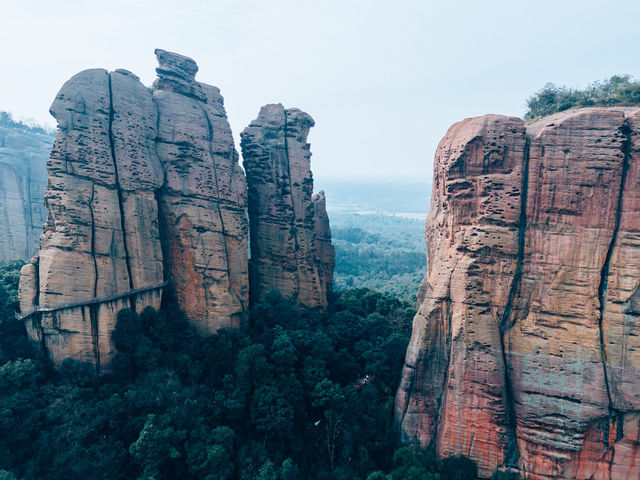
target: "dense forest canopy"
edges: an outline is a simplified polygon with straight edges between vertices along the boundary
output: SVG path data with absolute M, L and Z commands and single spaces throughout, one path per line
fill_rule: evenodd
M 607 80 L 594 82 L 582 90 L 569 88 L 565 86 L 558 86 L 552 83 L 548 83 L 539 91 L 530 97 L 527 101 L 528 110 L 525 115 L 525 120 L 532 120 L 572 108 L 595 106 L 627 106 L 640 104 L 640 81 L 634 81 L 630 75 L 615 75 Z
M 410 302 L 415 305 L 417 292 L 421 281 L 426 272 L 426 259 L 424 233 L 424 219 L 419 219 L 377 214 L 331 213 L 332 240 L 336 253 L 336 266 L 334 276 L 334 281 L 337 288 L 369 288 Z
M 268 480 L 323 479 L 431 479 L 476 479 L 476 464 L 462 457 L 439 460 L 431 453 L 398 445 L 392 419 L 393 401 L 409 337 L 414 307 L 395 298 L 365 289 L 344 290 L 333 297 L 327 312 L 300 309 L 274 294 L 251 310 L 249 331 L 225 330 L 208 337 L 199 336 L 169 300 L 160 312 L 149 308 L 140 314 L 127 309 L 120 312 L 113 338 L 117 351 L 112 374 L 97 378 L 93 365 L 68 359 L 55 371 L 34 343 L 28 341 L 22 323 L 13 319 L 18 261 L 0 267 L 0 302 L 3 310 L 0 345 L 0 479 L 212 479 Z

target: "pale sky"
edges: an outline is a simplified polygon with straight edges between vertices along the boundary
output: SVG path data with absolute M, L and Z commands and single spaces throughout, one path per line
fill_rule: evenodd
M 495 113 L 523 116 L 526 98 L 549 81 L 577 87 L 624 72 L 640 79 L 640 1 L 634 0 L 603 1 L 579 0 L 498 1 L 330 0 L 0 0 L 0 110 L 55 126 L 47 111 L 58 89 L 72 75 L 88 67 L 125 68 L 139 75 L 147 86 L 155 79 L 155 47 L 178 52 L 193 57 L 201 68 L 196 79 L 220 87 L 235 137 L 255 117 L 263 104 L 278 102 L 307 111 L 317 122 L 310 136 L 313 174 L 320 179 L 431 181 L 434 147 L 451 124 L 466 117 Z

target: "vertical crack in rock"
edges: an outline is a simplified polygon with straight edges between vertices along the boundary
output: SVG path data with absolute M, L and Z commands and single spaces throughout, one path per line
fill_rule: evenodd
M 221 198 L 218 179 L 218 175 L 213 146 L 214 136 L 212 123 L 206 110 L 201 104 L 199 104 L 207 122 L 208 130 L 208 141 L 209 153 L 211 158 L 213 169 L 215 189 L 216 189 L 216 206 L 220 221 L 222 239 L 226 262 L 226 270 L 229 283 L 229 293 L 233 294 L 231 286 L 232 278 L 230 270 L 230 259 L 228 251 L 227 238 L 221 206 Z
M 296 254 L 295 256 L 297 268 L 296 275 L 296 283 L 297 285 L 293 300 L 297 302 L 300 291 L 300 259 L 297 253 L 300 248 L 297 232 L 297 228 L 295 224 L 296 220 L 296 212 L 293 186 L 292 182 L 290 158 L 287 136 L 288 126 L 288 114 L 285 108 L 284 113 L 284 144 L 285 156 L 287 164 L 289 190 L 289 194 L 291 199 L 292 211 L 293 214 L 292 219 L 292 224 L 291 233 L 294 238 L 294 242 Z
M 158 234 L 162 256 L 162 275 L 163 281 L 168 281 L 170 269 L 169 259 L 170 257 L 168 235 L 166 231 L 167 219 L 161 198 L 164 193 L 168 183 L 167 178 L 167 172 L 166 167 L 162 164 L 162 184 L 154 192 L 154 196 L 158 218 Z M 157 158 L 161 158 L 158 152 L 158 145 L 160 141 L 160 112 L 158 104 L 152 95 L 152 103 L 156 113 L 156 118 L 155 137 L 153 142 L 155 155 Z M 162 304 L 164 304 L 167 296 L 163 294 L 162 299 Z
M 515 316 L 512 320 L 513 306 L 516 294 L 520 288 L 525 249 L 525 238 L 527 223 L 527 209 L 529 176 L 530 138 L 526 137 L 524 146 L 521 191 L 521 200 L 518 231 L 518 246 L 516 268 L 509 292 L 507 303 L 499 324 L 500 344 L 503 364 L 505 396 L 505 421 L 508 435 L 505 458 L 507 465 L 515 467 L 520 455 L 516 432 L 516 419 L 513 389 L 510 379 L 509 366 L 505 344 L 505 333 L 512 328 L 516 321 Z
M 446 307 L 447 311 L 445 317 L 447 322 L 446 347 L 446 358 L 445 362 L 446 366 L 444 372 L 440 395 L 437 401 L 437 409 L 436 420 L 433 431 L 434 433 L 428 448 L 434 448 L 436 447 L 439 428 L 441 422 L 442 406 L 446 393 L 447 386 L 449 382 L 449 374 L 452 355 L 453 341 L 452 335 L 451 300 L 450 292 L 451 278 L 449 284 L 449 290 L 447 298 L 443 299 L 441 305 Z M 458 261 L 451 273 L 451 277 L 459 262 Z
M 46 345 L 44 329 L 42 325 L 42 312 L 38 312 L 34 314 L 31 320 L 31 324 L 33 329 L 38 332 L 39 342 L 41 351 L 48 360 L 50 358 L 49 351 L 46 347 Z M 34 279 L 34 286 L 35 290 L 34 297 L 34 302 L 33 306 L 39 305 L 40 291 L 40 286 L 39 269 L 36 263 L 36 267 L 33 269 Z
M 96 257 L 95 240 L 95 219 L 93 205 L 95 194 L 95 182 L 92 182 L 91 187 L 91 195 L 88 207 L 90 212 L 91 230 L 91 256 L 93 261 L 94 271 L 93 297 L 97 297 L 98 281 L 98 266 Z M 101 370 L 100 363 L 100 357 L 98 331 L 98 323 L 96 307 L 95 305 L 89 305 L 90 324 L 93 353 L 95 360 L 96 371 L 99 375 Z M 84 320 L 85 307 L 82 307 L 82 315 Z M 57 313 L 53 313 L 53 315 L 57 315 Z
M 520 287 L 524 257 L 527 220 L 528 185 L 529 179 L 529 162 L 530 138 L 526 137 L 523 155 L 523 169 L 522 174 L 521 201 L 518 231 L 518 247 L 516 268 L 510 289 L 506 306 L 500 322 L 501 339 L 503 339 L 504 333 L 509 329 L 513 327 L 516 321 L 515 317 L 510 321 L 512 315 L 515 296 Z
M 130 290 L 134 289 L 134 285 L 130 260 L 129 251 L 127 243 L 127 237 L 124 207 L 123 193 L 120 185 L 119 178 L 118 168 L 115 149 L 115 143 L 113 133 L 114 107 L 113 100 L 112 77 L 111 73 L 108 73 L 109 103 L 109 118 L 108 133 L 111 159 L 113 164 L 115 180 L 115 187 L 118 199 L 118 203 L 123 241 L 123 245 L 125 256 L 125 262 L 127 270 Z M 131 295 L 128 299 L 131 309 L 135 311 L 135 296 Z
M 610 414 L 616 412 L 612 398 L 606 363 L 607 363 L 607 355 L 604 336 L 603 324 L 606 307 L 608 284 L 608 280 L 610 269 L 610 264 L 613 252 L 616 245 L 620 224 L 623 205 L 623 199 L 627 174 L 629 169 L 631 154 L 631 128 L 627 119 L 619 129 L 624 138 L 620 148 L 623 153 L 623 163 L 617 202 L 614 219 L 614 224 L 611 239 L 600 274 L 600 281 L 598 289 L 599 311 L 598 325 L 599 333 L 601 361 L 603 366 L 603 371 L 605 384 L 609 405 Z

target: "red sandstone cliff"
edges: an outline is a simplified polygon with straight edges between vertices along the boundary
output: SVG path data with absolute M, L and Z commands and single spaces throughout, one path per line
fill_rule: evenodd
M 130 71 L 85 70 L 63 85 L 50 110 L 58 122 L 58 133 L 47 166 L 49 181 L 45 196 L 49 214 L 40 243 L 40 253 L 21 270 L 20 303 L 29 336 L 40 344 L 56 366 L 68 357 L 95 363 L 98 372 L 107 371 L 114 352 L 111 336 L 119 309 L 129 307 L 139 311 L 149 306 L 159 309 L 164 287 L 170 289 L 191 323 L 204 335 L 223 327 L 241 327 L 249 301 L 247 180 L 241 168 L 219 89 L 196 81 L 197 65 L 191 58 L 157 49 L 158 77 L 150 90 Z M 312 307 L 325 305 L 332 281 L 334 258 L 323 194 L 312 199 L 312 181 L 306 137 L 314 121 L 298 109 L 285 110 L 280 106 L 276 120 L 290 119 L 276 127 L 285 146 L 288 172 L 288 203 L 267 202 L 248 211 L 253 226 L 267 225 L 267 230 L 256 230 L 254 259 L 279 272 L 289 272 L 295 264 L 296 288 L 295 301 Z M 282 188 L 283 156 L 279 162 L 259 165 L 260 175 L 275 182 L 266 184 L 250 175 L 249 191 L 273 195 L 272 188 Z M 289 297 L 292 284 L 262 274 L 262 270 L 254 272 L 256 293 L 277 290 Z M 279 238 L 269 236 L 273 225 L 287 225 L 295 239 L 295 248 L 280 252 Z M 273 141 L 265 135 L 252 138 L 252 149 L 265 152 L 273 149 Z
M 593 108 L 555 114 L 527 126 L 519 119 L 491 115 L 467 120 L 453 125 L 436 150 L 431 208 L 427 221 L 428 273 L 423 282 L 401 384 L 396 399 L 396 414 L 404 439 L 434 446 L 440 456 L 463 454 L 477 461 L 482 476 L 489 477 L 497 468 L 513 468 L 529 479 L 631 479 L 640 478 L 640 343 L 637 300 L 640 287 L 640 193 L 640 108 Z
M 160 50 L 155 50 L 159 63 L 157 79 L 153 87 L 153 97 L 158 110 L 157 153 L 164 168 L 164 184 L 158 194 L 167 276 L 171 281 L 180 306 L 201 333 L 211 333 L 222 327 L 240 327 L 248 302 L 248 247 L 246 210 L 247 198 L 245 177 L 239 165 L 237 153 L 221 95 L 218 88 L 194 81 L 198 67 L 192 59 Z

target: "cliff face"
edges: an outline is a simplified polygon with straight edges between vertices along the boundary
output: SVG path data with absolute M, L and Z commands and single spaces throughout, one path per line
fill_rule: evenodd
M 419 295 L 420 307 L 416 315 L 401 384 L 396 399 L 396 416 L 405 439 L 433 446 L 441 456 L 464 454 L 477 461 L 482 475 L 488 478 L 498 467 L 512 467 L 529 479 L 639 478 L 640 474 L 639 425 L 640 415 L 637 292 L 640 287 L 639 211 L 640 147 L 638 140 L 640 108 L 592 108 L 552 115 L 526 127 L 518 118 L 488 116 L 466 120 L 453 126 L 439 145 L 434 164 L 434 187 L 427 227 L 428 272 Z
M 275 289 L 285 297 L 310 307 L 327 306 L 327 294 L 331 287 L 335 257 L 330 241 L 330 232 L 323 192 L 312 198 L 313 182 L 310 167 L 310 147 L 307 142 L 308 132 L 315 122 L 309 115 L 297 109 L 286 109 L 280 104 L 263 106 L 258 116 L 241 134 L 241 143 L 248 186 L 251 250 L 250 270 L 252 303 Z
M 12 259 L 30 259 L 37 250 L 37 243 L 47 216 L 47 212 L 43 201 L 44 193 L 47 183 L 46 162 L 53 140 L 53 136 L 39 129 L 29 128 L 24 125 L 14 122 L 3 116 L 0 120 L 0 261 Z
M 96 68 L 77 74 L 62 87 L 50 109 L 58 123 L 58 134 L 48 163 L 49 183 L 45 196 L 49 215 L 40 244 L 39 256 L 36 261 L 23 267 L 20 294 L 22 311 L 27 311 L 35 305 L 52 306 L 119 294 L 133 289 L 161 283 L 163 279 L 162 256 L 158 233 L 157 210 L 153 191 L 163 183 L 162 168 L 155 153 L 155 110 L 150 92 L 132 74 L 122 71 L 110 72 Z M 160 291 L 151 291 L 138 296 L 126 296 L 107 302 L 41 313 L 29 318 L 26 323 L 31 336 L 42 342 L 55 364 L 68 357 L 95 362 L 99 370 L 114 354 L 110 338 L 118 311 L 123 308 L 160 307 Z
M 40 254 L 21 269 L 20 304 L 30 336 L 38 340 L 56 365 L 68 357 L 95 363 L 98 372 L 108 371 L 114 349 L 110 338 L 118 311 L 126 307 L 140 311 L 149 305 L 159 309 L 164 289 L 169 289 L 193 325 L 205 335 L 224 327 L 241 327 L 249 301 L 247 189 L 219 89 L 194 80 L 198 67 L 191 58 L 156 49 L 158 78 L 151 89 L 141 84 L 138 77 L 127 71 L 87 70 L 76 75 L 61 88 L 50 110 L 58 122 L 58 133 L 47 166 L 49 181 L 45 196 L 49 214 L 40 243 Z M 299 282 L 296 300 L 310 306 L 326 305 L 326 290 L 332 281 L 333 261 L 328 222 L 322 196 L 317 197 L 317 213 L 311 199 L 312 185 L 306 136 L 313 120 L 307 115 L 295 110 L 289 131 L 294 170 L 290 193 L 303 217 L 299 219 L 282 212 L 283 221 L 301 229 L 299 245 L 305 255 L 278 258 L 273 267 L 281 271 L 289 269 L 292 261 L 310 271 L 311 279 Z M 288 296 L 288 286 L 268 278 L 273 284 L 258 283 L 268 291 L 281 289 Z M 268 148 L 270 139 L 260 138 L 255 148 Z M 316 250 L 321 251 L 322 261 L 310 261 Z M 257 210 L 255 224 L 260 226 L 263 212 Z
M 222 327 L 240 326 L 244 310 L 248 305 L 248 258 L 246 206 L 246 181 L 238 162 L 238 157 L 220 92 L 217 88 L 194 81 L 197 65 L 191 59 L 162 51 L 157 51 L 160 66 L 157 71 L 159 77 L 153 85 L 153 95 L 158 111 L 157 153 L 165 169 L 165 184 L 159 192 L 159 197 L 168 276 L 172 279 L 179 305 L 202 333 L 210 333 Z

